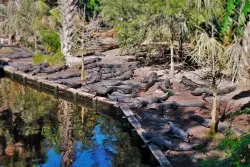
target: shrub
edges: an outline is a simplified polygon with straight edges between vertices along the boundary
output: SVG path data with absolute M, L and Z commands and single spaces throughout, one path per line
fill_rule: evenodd
M 65 61 L 63 54 L 59 51 L 57 52 L 55 53 L 57 54 L 50 56 L 52 55 L 48 55 L 40 54 L 39 53 L 34 55 L 33 60 L 34 63 L 36 64 L 40 64 L 44 62 L 46 62 L 51 65 L 61 66 L 64 65 Z
M 45 47 L 46 52 L 56 52 L 60 50 L 61 48 L 60 37 L 58 33 L 56 31 L 52 30 L 42 30 L 41 32 L 40 30 L 39 36 L 40 34 L 40 39 L 43 44 Z
M 203 167 L 219 167 L 223 166 L 228 167 L 249 167 L 250 165 L 250 133 L 247 133 L 238 138 L 233 135 L 232 133 L 228 133 L 224 139 L 221 142 L 218 148 L 220 150 L 224 150 L 226 154 L 226 155 L 225 159 L 220 160 L 214 159 L 207 160 L 203 160 L 199 162 L 198 166 Z

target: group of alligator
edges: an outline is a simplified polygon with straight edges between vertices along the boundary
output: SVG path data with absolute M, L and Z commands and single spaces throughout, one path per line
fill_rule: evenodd
M 196 102 L 191 102 L 179 103 L 175 101 L 165 101 L 171 96 L 176 94 L 173 89 L 173 83 L 167 78 L 163 79 L 155 72 L 151 72 L 149 76 L 144 77 L 139 81 L 133 79 L 136 62 L 127 62 L 123 64 L 109 64 L 102 62 L 102 56 L 99 54 L 85 59 L 84 63 L 84 67 L 87 73 L 86 81 L 80 81 L 80 72 L 81 66 L 75 67 L 78 70 L 72 70 L 66 66 L 56 67 L 52 67 L 45 63 L 37 65 L 21 63 L 14 60 L 18 59 L 31 57 L 30 53 L 16 49 L 16 53 L 11 55 L 2 55 L 8 63 L 4 65 L 10 66 L 15 69 L 32 75 L 36 75 L 44 79 L 52 80 L 57 83 L 63 84 L 76 89 L 94 94 L 98 96 L 106 97 L 108 99 L 117 103 L 117 105 L 126 105 L 135 112 L 140 122 L 147 122 L 155 126 L 162 126 L 169 125 L 168 130 L 163 133 L 148 132 L 143 134 L 148 140 L 156 145 L 162 150 L 192 150 L 204 144 L 204 143 L 183 145 L 175 144 L 165 137 L 165 135 L 179 138 L 181 142 L 189 143 L 190 139 L 189 138 L 190 134 L 177 126 L 172 122 L 166 116 L 169 111 L 175 111 L 181 107 L 193 107 L 204 108 L 206 103 Z M 212 94 L 209 88 L 204 85 L 195 82 L 183 76 L 181 83 L 185 85 L 186 88 L 192 90 L 191 94 L 195 96 L 202 96 L 205 101 L 206 96 L 211 96 Z M 142 92 L 146 92 L 157 83 L 157 89 L 160 89 L 164 94 L 161 96 L 140 96 Z M 189 118 L 196 121 L 202 125 L 202 126 L 209 127 L 211 121 L 197 115 L 194 115 Z M 235 87 L 228 87 L 230 88 L 219 89 L 217 94 L 224 94 L 229 93 L 235 90 Z M 223 124 L 219 130 L 224 133 L 227 126 Z

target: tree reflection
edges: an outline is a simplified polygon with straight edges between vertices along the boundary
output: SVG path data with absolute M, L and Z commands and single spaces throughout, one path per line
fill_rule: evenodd
M 61 166 L 64 167 L 68 167 L 72 166 L 72 163 L 74 159 L 74 144 L 73 133 L 72 128 L 73 130 L 73 125 L 71 120 L 72 116 L 72 114 L 74 111 L 74 106 L 70 103 L 66 101 L 62 100 L 61 102 L 60 100 L 59 108 L 58 119 L 60 123 L 59 134 L 60 132 L 60 142 L 61 147 L 60 147 L 62 158 Z
M 56 166 L 71 166 L 75 167 L 82 166 L 88 167 L 95 166 L 140 166 L 140 155 L 138 151 L 130 145 L 130 140 L 127 134 L 121 131 L 120 124 L 109 118 L 104 117 L 97 114 L 90 108 L 80 107 L 64 100 L 58 100 L 49 95 L 18 84 L 5 79 L 1 79 L 0 84 L 1 88 L 0 93 L 0 107 L 10 108 L 2 113 L 0 111 L 0 166 L 38 166 L 40 165 L 44 167 Z

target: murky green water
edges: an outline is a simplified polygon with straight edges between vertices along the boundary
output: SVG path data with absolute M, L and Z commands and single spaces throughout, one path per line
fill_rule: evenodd
M 0 79 L 0 166 L 9 167 L 25 167 L 29 166 L 56 167 L 63 166 L 86 167 L 106 167 L 113 166 L 126 167 L 130 166 L 132 167 L 141 166 L 140 161 L 140 155 L 137 149 L 130 146 L 130 140 L 127 134 L 121 131 L 119 124 L 110 118 L 103 117 L 97 114 L 88 108 L 76 106 L 69 102 L 56 99 L 44 93 L 39 92 L 27 87 L 22 86 L 7 79 Z

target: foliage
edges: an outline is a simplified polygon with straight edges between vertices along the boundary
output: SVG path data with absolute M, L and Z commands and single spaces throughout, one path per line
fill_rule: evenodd
M 59 146 L 59 137 L 58 126 L 53 126 L 53 124 L 54 122 L 50 123 L 47 124 L 42 127 L 42 131 L 41 133 L 46 139 L 47 140 L 53 142 L 55 142 L 57 146 L 58 144 Z
M 60 23 L 61 19 L 62 19 L 62 15 L 60 10 L 57 6 L 56 8 L 52 8 L 49 12 L 52 17 L 55 21 L 55 22 Z
M 224 159 L 220 160 L 213 159 L 209 160 L 204 160 L 199 163 L 199 166 L 204 167 L 219 167 L 223 166 L 232 167 L 246 167 L 250 166 L 250 152 L 249 148 L 250 142 L 250 133 L 247 133 L 238 138 L 233 135 L 232 133 L 228 133 L 224 139 L 221 142 L 218 149 L 226 152 L 226 156 Z
M 226 69 L 226 58 L 224 52 L 224 48 L 219 41 L 217 41 L 215 37 L 208 37 L 210 36 L 206 33 L 199 33 L 201 34 L 197 36 L 196 45 L 194 49 L 190 54 L 191 55 L 193 60 L 201 66 L 199 67 L 208 67 L 212 75 L 217 75 L 219 72 L 220 74 L 225 67 Z
M 40 54 L 38 53 L 33 56 L 33 62 L 36 64 L 40 64 L 44 62 L 46 62 L 50 64 L 51 65 L 61 66 L 64 65 L 65 61 L 64 55 L 59 51 L 60 52 L 57 52 L 53 55 L 48 55 Z
M 100 0 L 78 0 L 78 5 L 80 8 L 84 8 L 85 5 L 86 14 L 85 12 L 85 15 L 86 19 L 89 20 L 93 17 L 97 17 L 96 16 L 100 11 Z
M 221 25 L 221 29 L 220 34 L 224 43 L 228 44 L 232 41 L 235 36 L 242 36 L 247 19 L 249 17 L 248 15 L 250 11 L 250 1 L 248 0 L 243 1 L 239 0 L 229 0 L 226 6 L 225 12 L 226 12 L 222 22 Z
M 39 0 L 23 0 L 16 2 L 10 1 L 9 4 L 9 15 L 7 12 L 7 16 L 9 21 L 9 25 L 14 32 L 18 32 L 24 36 L 30 37 L 29 36 L 37 35 L 37 33 L 42 26 L 41 25 L 41 18 L 48 12 L 49 8 L 43 1 Z
M 40 39 L 44 46 L 45 46 L 45 50 L 47 53 L 56 52 L 60 51 L 61 49 L 60 37 L 58 33 L 56 31 L 52 30 L 42 30 L 41 32 L 40 30 L 39 36 L 40 34 Z
M 30 89 L 26 89 L 25 92 L 26 93 L 22 93 L 18 94 L 16 102 L 13 107 L 14 111 L 14 112 L 21 113 L 21 117 L 24 122 L 27 123 L 32 123 L 33 121 L 45 116 L 48 112 L 49 111 L 54 109 L 54 104 L 56 104 L 52 101 L 48 101 L 49 96 L 39 92 L 28 90 Z
M 101 2 L 102 15 L 105 21 L 119 28 L 118 40 L 122 46 L 127 46 L 129 47 L 134 46 L 145 41 L 151 41 L 156 42 L 169 41 L 171 37 L 175 40 L 183 40 L 187 34 L 187 30 L 190 29 L 194 30 L 202 24 L 221 16 L 223 9 L 224 1 L 218 0 L 212 0 L 214 1 L 207 0 L 203 1 L 199 0 L 195 1 L 187 0 L 179 0 L 181 1 L 171 0 L 168 1 L 164 0 L 151 0 L 147 1 L 143 0 L 102 0 Z
M 201 67 L 206 67 L 207 69 L 205 73 L 205 77 L 208 82 L 208 86 L 213 94 L 213 100 L 211 112 L 211 131 L 212 133 L 216 132 L 217 128 L 216 126 L 216 122 L 217 99 L 217 90 L 219 81 L 222 79 L 223 75 L 222 70 L 226 69 L 226 60 L 224 52 L 224 47 L 218 42 L 214 36 L 210 37 L 207 33 L 201 33 L 198 37 L 196 45 L 194 50 L 190 53 L 193 60 Z M 212 34 L 214 34 L 213 31 Z
M 238 110 L 232 115 L 232 119 L 236 117 L 237 116 L 242 115 L 246 115 L 244 114 L 250 115 L 250 108 L 245 108 L 243 109 Z
M 117 26 L 119 30 L 118 37 L 119 44 L 123 47 L 128 47 L 130 48 L 143 41 L 146 37 L 146 30 L 151 28 L 149 26 L 148 28 L 147 20 L 150 20 L 150 6 L 148 2 L 144 0 L 143 1 L 135 0 L 102 0 L 102 13 L 104 20 L 112 25 L 113 25 Z M 158 4 L 163 2 L 165 1 L 161 0 Z M 158 13 L 161 13 L 159 12 L 161 8 L 159 8 Z

